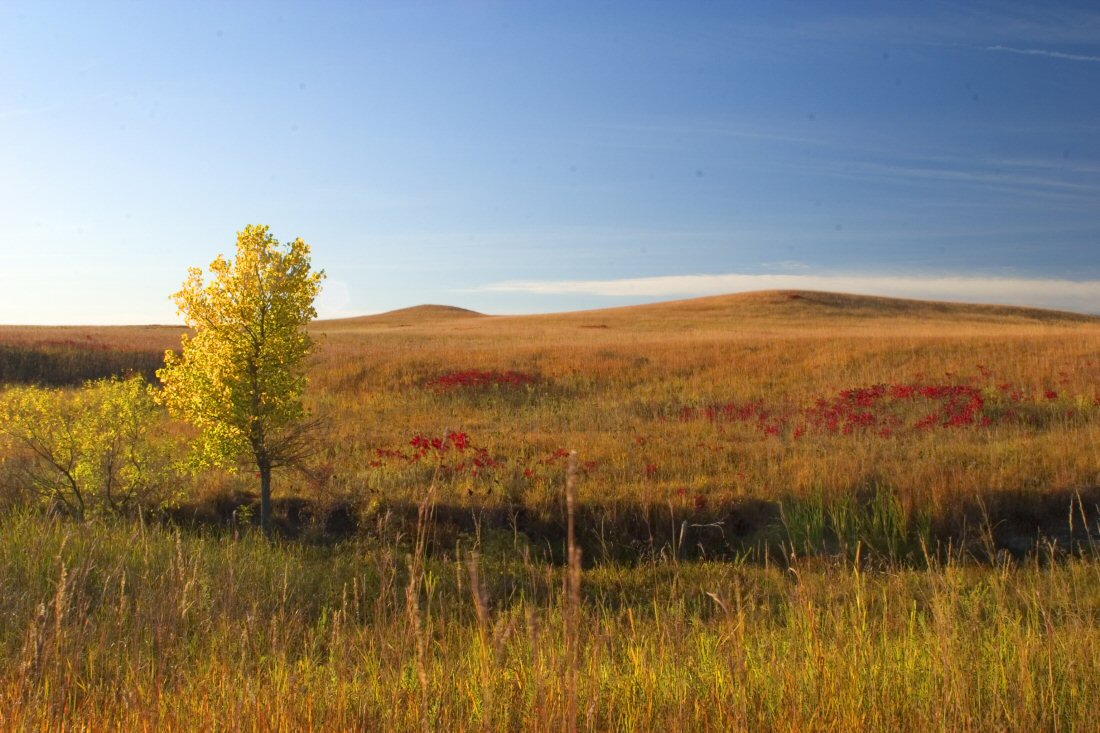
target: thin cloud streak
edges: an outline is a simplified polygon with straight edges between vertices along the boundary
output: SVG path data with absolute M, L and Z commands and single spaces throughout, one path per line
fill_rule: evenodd
M 826 175 L 859 180 L 884 180 L 913 184 L 942 183 L 975 187 L 999 192 L 1058 197 L 1100 196 L 1100 184 L 1060 179 L 1047 175 L 1039 175 L 1013 172 L 1018 166 L 1005 165 L 1002 170 L 963 170 L 959 168 L 938 168 L 900 163 L 894 165 L 865 162 L 852 162 L 843 164 L 826 164 L 813 167 L 805 165 L 804 170 L 816 170 Z
M 768 129 L 762 129 L 744 126 L 692 124 L 674 120 L 664 124 L 607 124 L 593 125 L 595 129 L 605 130 L 618 133 L 638 133 L 663 136 L 671 134 L 704 138 L 738 138 L 813 145 L 827 146 L 832 144 L 824 139 L 791 134 L 785 134 Z
M 1100 314 L 1100 280 L 1076 281 L 1052 278 L 1023 278 L 964 276 L 909 276 L 856 274 L 848 275 L 755 274 L 729 273 L 712 275 L 690 275 L 601 280 L 505 281 L 478 288 L 474 292 L 517 293 L 540 295 L 581 295 L 626 298 L 655 297 L 688 297 L 761 290 L 811 290 L 844 292 L 895 297 L 1044 307 Z
M 1094 56 L 1039 49 L 1030 49 L 1009 47 L 998 45 L 984 47 L 984 50 L 998 52 L 1004 52 L 1022 55 L 1038 56 L 1065 60 L 1100 63 L 1100 56 Z

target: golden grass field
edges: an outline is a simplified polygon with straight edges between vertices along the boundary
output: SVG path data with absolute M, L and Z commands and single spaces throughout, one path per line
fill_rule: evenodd
M 1100 682 L 1100 559 L 1094 554 L 1100 487 L 1100 318 L 1028 309 L 919 302 L 811 292 L 766 292 L 567 314 L 498 317 L 435 305 L 311 325 L 317 341 L 306 402 L 324 422 L 310 471 L 275 475 L 282 540 L 268 541 L 233 520 L 227 509 L 252 499 L 252 473 L 181 476 L 187 495 L 164 516 L 73 525 L 14 506 L 0 520 L 0 730 L 1094 730 Z M 138 364 L 178 344 L 178 327 L 0 328 L 10 367 L 74 369 L 122 352 Z M 584 569 L 566 566 L 564 491 L 569 451 L 577 451 L 577 541 Z
M 357 494 L 365 484 L 392 499 L 406 486 L 413 500 L 431 461 L 376 460 L 373 449 L 403 450 L 416 434 L 439 437 L 458 430 L 504 463 L 479 477 L 455 476 L 450 501 L 539 505 L 560 496 L 560 470 L 554 470 L 557 450 L 576 450 L 590 467 L 579 490 L 585 500 L 682 506 L 703 514 L 752 499 L 841 497 L 882 490 L 898 497 L 906 513 L 927 510 L 938 523 L 950 526 L 973 503 L 1039 508 L 1053 496 L 1059 521 L 1072 493 L 1100 485 L 1097 397 L 1100 393 L 1100 319 L 1044 311 L 927 303 L 813 293 L 766 292 L 571 314 L 503 318 L 433 307 L 316 325 L 321 347 L 314 373 L 316 407 L 333 418 L 333 489 Z M 850 411 L 876 413 L 874 425 L 827 424 L 842 392 L 876 385 L 968 389 L 984 401 L 972 424 L 948 426 L 950 397 L 896 399 L 887 394 L 874 405 Z M 432 388 L 433 378 L 466 370 L 533 375 L 534 384 Z M 938 410 L 942 416 L 924 430 L 913 426 Z M 821 399 L 831 404 L 808 416 Z
M 1033 309 L 936 303 L 807 292 L 762 292 L 588 312 L 514 317 L 483 316 L 454 307 L 426 306 L 361 318 L 315 322 L 312 327 L 319 348 L 311 366 L 309 404 L 327 422 L 312 480 L 293 473 L 276 479 L 276 491 L 288 496 L 373 506 L 418 501 L 426 481 L 435 478 L 442 502 L 461 507 L 545 507 L 560 501 L 564 451 L 577 450 L 585 468 L 581 497 L 603 505 L 650 505 L 709 516 L 738 504 L 799 498 L 823 501 L 886 492 L 899 500 L 906 516 L 918 511 L 946 529 L 958 530 L 964 508 L 1004 509 L 1005 517 L 1044 509 L 1060 521 L 1072 495 L 1099 486 L 1100 318 Z M 178 344 L 179 329 L 170 327 L 34 328 L 0 328 L 0 344 L 52 348 L 86 354 L 128 353 L 144 363 Z M 443 439 L 452 433 L 465 434 L 470 445 L 465 453 L 444 448 L 413 457 L 412 439 Z M 887 389 L 872 405 L 842 393 L 878 385 Z M 477 383 L 437 384 L 439 378 L 465 373 Z M 965 402 L 977 396 L 983 403 L 967 417 Z

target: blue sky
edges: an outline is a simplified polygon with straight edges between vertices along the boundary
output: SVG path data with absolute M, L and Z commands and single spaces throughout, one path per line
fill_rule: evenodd
M 1035 304 L 1100 313 L 1100 9 L 1093 3 L 682 2 L 102 3 L 0 2 L 0 323 L 141 323 L 177 321 L 169 295 L 180 287 L 189 266 L 206 266 L 219 252 L 232 253 L 236 232 L 249 223 L 269 223 L 279 239 L 305 238 L 328 277 L 321 316 L 370 313 L 427 302 L 454 304 L 494 313 L 558 311 L 769 287 L 807 287 L 933 298 Z

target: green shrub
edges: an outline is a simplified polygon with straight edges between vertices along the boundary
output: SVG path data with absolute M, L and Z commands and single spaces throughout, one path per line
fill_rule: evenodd
M 12 387 L 0 396 L 0 443 L 4 444 L 0 467 L 0 480 L 9 487 L 35 495 L 41 502 L 80 521 L 97 515 L 126 513 L 139 505 L 157 505 L 169 498 L 164 488 L 169 482 L 172 443 L 162 436 L 163 412 L 156 406 L 143 379 L 137 377 L 125 380 L 111 379 L 90 382 L 76 391 L 35 387 Z

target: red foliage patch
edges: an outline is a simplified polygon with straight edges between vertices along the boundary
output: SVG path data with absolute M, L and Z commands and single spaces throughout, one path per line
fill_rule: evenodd
M 377 468 L 396 462 L 412 464 L 428 461 L 437 462 L 442 471 L 452 474 L 470 473 L 473 477 L 504 465 L 505 459 L 492 457 L 487 449 L 473 445 L 468 434 L 464 432 L 452 432 L 445 436 L 433 437 L 417 433 L 408 443 L 411 450 L 384 448 L 375 449 L 376 459 L 370 462 L 371 466 Z
M 1012 409 L 989 409 L 985 391 L 971 384 L 957 383 L 944 384 L 898 383 L 872 385 L 841 390 L 832 397 L 820 397 L 807 407 L 768 406 L 761 400 L 739 403 L 715 404 L 703 407 L 682 407 L 677 414 L 681 422 L 704 420 L 717 423 L 738 423 L 751 425 L 766 437 L 788 436 L 796 440 L 812 432 L 828 435 L 870 434 L 890 439 L 906 432 L 919 432 L 938 428 L 953 429 L 975 428 L 1020 421 L 1023 417 L 1015 406 L 1025 402 L 1025 392 L 1009 383 L 996 384 L 998 405 Z M 1048 389 L 1041 394 L 1046 401 L 1059 400 L 1058 392 Z M 990 376 L 989 370 L 982 370 L 983 376 Z

